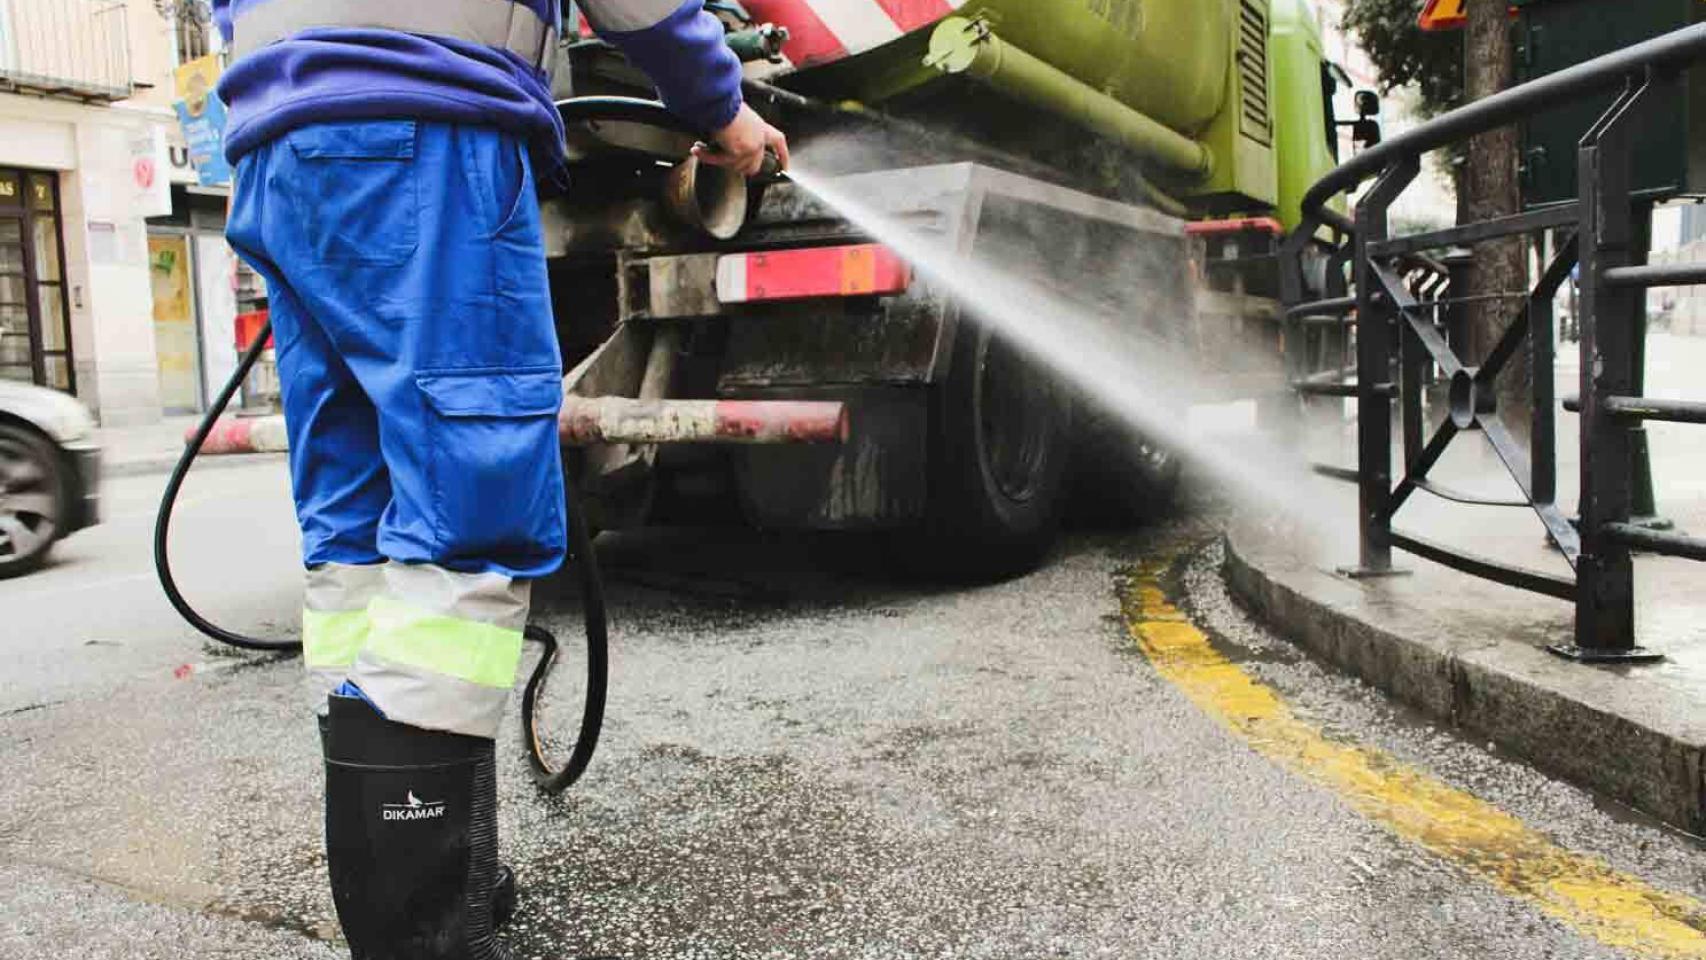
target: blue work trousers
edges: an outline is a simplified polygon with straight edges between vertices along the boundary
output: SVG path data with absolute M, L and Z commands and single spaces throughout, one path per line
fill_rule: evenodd
M 266 281 L 290 444 L 290 463 L 306 565 L 428 564 L 458 573 L 536 578 L 557 569 L 565 555 L 563 486 L 557 426 L 562 374 L 548 285 L 538 204 L 526 144 L 495 129 L 406 120 L 322 123 L 296 129 L 254 150 L 238 163 L 228 240 Z

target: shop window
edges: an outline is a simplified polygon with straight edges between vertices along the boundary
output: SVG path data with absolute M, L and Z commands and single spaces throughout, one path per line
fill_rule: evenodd
M 47 172 L 0 169 L 0 377 L 33 382 L 68 391 L 75 391 L 72 344 L 69 335 L 69 312 L 65 288 L 57 175 Z

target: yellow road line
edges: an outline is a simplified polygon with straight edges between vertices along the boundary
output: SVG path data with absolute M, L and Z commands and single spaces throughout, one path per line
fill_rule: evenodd
M 1127 631 L 1158 671 L 1207 714 L 1264 754 L 1302 777 L 1332 790 L 1363 816 L 1598 941 L 1647 958 L 1706 958 L 1706 904 L 1692 898 L 1660 890 L 1593 857 L 1563 849 L 1509 814 L 1400 761 L 1382 750 L 1334 742 L 1293 714 L 1279 694 L 1221 655 L 1181 611 L 1168 601 L 1163 579 L 1172 557 L 1143 564 L 1120 583 L 1120 595 Z

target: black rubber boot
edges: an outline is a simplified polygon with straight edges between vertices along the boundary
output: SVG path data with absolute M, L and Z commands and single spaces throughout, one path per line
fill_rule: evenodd
M 502 929 L 514 915 L 518 900 L 516 875 L 510 867 L 500 863 L 496 881 L 493 887 L 492 906 L 492 920 L 494 929 Z M 326 755 L 329 724 L 329 715 L 316 715 L 323 759 Z
M 511 951 L 495 938 L 494 900 L 499 882 L 494 751 L 491 740 L 425 730 L 387 721 L 363 700 L 332 696 L 326 745 L 327 853 L 335 906 L 355 960 L 510 960 Z

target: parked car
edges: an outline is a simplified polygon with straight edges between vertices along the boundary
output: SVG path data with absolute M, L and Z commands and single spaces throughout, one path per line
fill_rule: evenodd
M 27 384 L 0 379 L 0 579 L 22 575 L 41 567 L 55 543 L 72 533 L 98 522 L 100 454 L 92 416 L 80 402 L 66 394 Z

